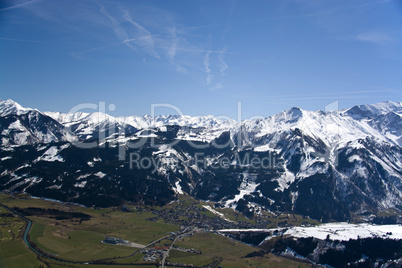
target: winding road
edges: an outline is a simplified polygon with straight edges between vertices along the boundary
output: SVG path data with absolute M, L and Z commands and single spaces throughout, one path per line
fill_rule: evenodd
M 39 256 L 55 261 L 64 263 L 75 264 L 84 264 L 107 265 L 112 263 L 98 263 L 101 261 L 112 260 L 110 259 L 106 259 L 88 262 L 89 261 L 70 261 L 58 258 L 42 251 L 37 249 L 37 246 L 30 240 L 29 233 L 33 225 L 32 221 L 20 213 L 13 209 L 5 205 L 0 203 L 0 207 L 2 207 L 14 215 L 20 218 L 26 222 L 26 226 L 23 234 L 22 239 L 29 249 Z M 165 254 L 161 264 L 163 268 L 165 265 L 166 258 L 169 254 L 169 252 L 172 248 L 178 237 L 185 234 L 189 233 L 191 232 L 185 232 L 176 235 L 174 240 L 169 249 Z M 158 242 L 163 240 L 172 236 L 172 234 L 168 235 L 153 241 L 144 247 L 150 247 Z M 156 263 L 152 263 L 146 264 L 142 263 L 136 265 L 147 265 L 154 266 Z M 123 263 L 114 263 L 111 265 L 123 265 L 127 267 L 127 264 Z M 134 255 L 140 250 L 137 250 L 133 254 L 125 257 L 129 257 Z M 137 264 L 130 264 L 134 266 Z M 125 258 L 124 256 L 119 258 Z

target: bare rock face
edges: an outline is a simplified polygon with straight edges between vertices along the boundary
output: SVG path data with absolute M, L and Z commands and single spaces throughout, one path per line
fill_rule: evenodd
M 65 114 L 50 112 L 43 113 L 34 109 L 24 108 L 12 101 L 0 101 L 0 135 L 1 139 L 0 164 L 0 190 L 26 192 L 32 195 L 88 205 L 105 206 L 117 205 L 129 201 L 162 205 L 175 199 L 178 194 L 189 194 L 197 199 L 215 201 L 218 206 L 234 208 L 250 218 L 264 210 L 286 212 L 294 212 L 323 221 L 336 220 L 346 220 L 356 217 L 362 217 L 390 209 L 400 213 L 402 209 L 402 106 L 400 102 L 386 102 L 373 105 L 355 106 L 348 110 L 328 112 L 317 111 L 313 112 L 294 108 L 264 119 L 239 121 L 229 120 L 222 121 L 210 116 L 199 117 L 183 116 L 134 117 L 116 118 L 101 113 L 87 114 L 83 113 Z

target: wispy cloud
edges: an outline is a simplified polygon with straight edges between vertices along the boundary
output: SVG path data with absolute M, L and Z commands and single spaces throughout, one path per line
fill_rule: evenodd
M 143 48 L 143 50 L 152 56 L 158 58 L 160 58 L 159 54 L 155 51 L 155 43 L 153 37 L 153 35 L 144 27 L 137 22 L 133 20 L 130 14 L 127 10 L 124 10 L 123 14 L 123 18 L 128 22 L 135 27 L 138 32 L 137 34 L 137 38 L 128 39 L 127 42 L 132 42 L 133 40 L 137 44 Z
M 253 23 L 261 23 L 262 21 L 279 20 L 303 20 L 307 19 L 312 21 L 316 25 L 324 30 L 327 35 L 338 40 L 345 39 L 350 39 L 357 40 L 357 36 L 356 33 L 359 33 L 364 25 L 365 21 L 369 21 L 370 16 L 366 15 L 373 10 L 389 4 L 393 1 L 396 2 L 395 0 L 359 1 L 306 1 L 294 0 L 292 4 L 292 10 L 296 12 L 283 12 L 281 11 L 263 19 L 250 21 Z M 283 9 L 287 11 L 289 10 L 290 3 L 287 1 L 283 1 L 284 4 Z M 362 39 L 366 33 L 362 33 Z M 377 37 L 376 41 L 381 40 Z
M 221 49 L 214 49 L 212 43 L 208 43 L 207 50 L 205 45 L 209 38 L 206 33 L 208 28 L 222 26 L 217 24 L 195 25 L 184 25 L 176 21 L 177 15 L 151 4 L 140 4 L 136 2 L 124 1 L 113 4 L 105 0 L 94 1 L 86 0 L 79 1 L 73 5 L 69 1 L 58 3 L 52 1 L 34 0 L 23 2 L 19 0 L 14 6 L 4 7 L 0 11 L 15 8 L 23 8 L 38 18 L 51 23 L 57 23 L 60 27 L 60 39 L 53 43 L 64 43 L 67 35 L 71 35 L 71 40 L 77 37 L 76 33 L 85 35 L 83 43 L 70 46 L 70 50 L 66 53 L 80 60 L 89 60 L 101 57 L 102 52 L 110 50 L 120 46 L 126 47 L 137 56 L 135 59 L 143 63 L 152 64 L 156 62 L 148 60 L 152 58 L 175 69 L 179 73 L 199 72 L 206 77 L 208 87 L 216 82 L 218 76 L 223 77 L 228 67 L 225 56 L 237 53 Z M 20 39 L 16 40 L 6 39 L 11 41 L 28 42 L 32 41 Z M 204 67 L 206 59 L 208 63 L 208 72 Z
M 176 54 L 178 44 L 176 32 L 175 28 L 174 28 L 169 31 L 172 37 L 172 39 L 171 46 L 168 48 L 167 53 L 169 60 L 174 61 Z
M 178 51 L 188 52 L 199 53 L 204 53 L 217 54 L 221 54 L 223 53 L 222 50 L 215 50 L 197 49 L 187 48 L 179 47 L 175 47 L 175 50 Z M 225 51 L 224 54 L 240 55 L 239 54 L 239 53 L 229 51 Z M 157 48 L 165 49 L 169 49 L 169 47 L 159 47 Z
M 216 85 L 210 88 L 209 89 L 213 91 L 216 90 L 218 90 L 224 88 L 223 84 L 219 82 L 217 83 L 216 84 Z
M 205 54 L 204 61 L 204 68 L 206 73 L 210 73 L 211 71 L 210 67 L 209 69 L 210 64 L 209 57 L 210 53 L 209 51 Z
M 0 11 L 2 11 L 18 8 L 23 7 L 27 5 L 32 4 L 36 2 L 43 1 L 41 0 L 30 0 L 32 1 L 27 1 L 20 4 L 18 4 L 11 6 L 3 8 L 0 9 Z
M 177 63 L 176 59 L 176 55 L 178 48 L 179 43 L 179 39 L 177 35 L 177 31 L 176 27 L 172 27 L 168 29 L 169 37 L 165 40 L 161 41 L 164 43 L 170 43 L 170 46 L 167 47 L 167 56 L 168 58 L 170 63 L 175 66 L 177 72 L 178 72 L 186 74 L 188 73 L 187 69 L 181 65 Z
M 213 71 L 211 67 L 216 67 L 213 69 L 218 69 L 221 77 L 225 75 L 225 72 L 228 67 L 227 63 L 224 60 L 224 56 L 227 52 L 227 48 L 225 46 L 225 48 L 219 51 L 206 51 L 204 57 L 203 63 L 204 69 L 205 75 L 206 73 L 206 85 L 209 87 L 214 80 L 216 76 L 217 70 Z M 216 83 L 216 85 L 209 89 L 214 90 L 223 88 L 223 85 L 221 81 Z M 214 54 L 215 63 L 211 66 L 211 55 L 213 55 Z
M 150 56 L 161 60 L 167 59 L 170 64 L 174 66 L 177 72 L 184 73 L 188 73 L 188 68 L 194 68 L 196 64 L 194 60 L 200 59 L 204 65 L 204 72 L 207 75 L 206 80 L 207 85 L 210 85 L 216 76 L 211 69 L 209 61 L 213 53 L 215 54 L 214 59 L 221 75 L 223 77 L 228 66 L 223 58 L 227 54 L 236 54 L 228 51 L 226 47 L 220 50 L 208 50 L 204 49 L 201 43 L 191 42 L 194 38 L 192 31 L 196 31 L 204 28 L 217 26 L 215 25 L 183 26 L 175 23 L 171 15 L 163 10 L 157 10 L 158 16 L 151 20 L 149 18 L 141 20 L 141 15 L 134 16 L 128 8 L 120 7 L 120 13 L 116 13 L 116 10 L 109 6 L 110 12 L 102 4 L 101 12 L 108 20 L 109 25 L 113 30 L 115 34 L 122 44 L 126 45 L 137 53 L 145 52 Z M 127 27 L 127 22 L 131 27 Z M 91 51 L 98 48 L 88 50 Z M 156 10 L 151 10 L 151 13 Z
M 224 60 L 224 56 L 226 52 L 227 48 L 225 47 L 218 56 L 218 67 L 220 68 L 220 72 L 221 76 L 224 76 L 225 74 L 226 68 L 227 70 L 228 66 Z
M 88 59 L 85 56 L 86 54 L 94 51 L 107 49 L 112 47 L 117 46 L 122 44 L 122 42 L 118 42 L 120 43 L 116 43 L 104 46 L 97 47 L 91 48 L 85 51 L 81 52 L 73 52 L 69 54 L 78 59 Z
M 108 10 L 102 4 L 101 9 L 102 14 L 108 18 L 111 27 L 122 44 L 126 45 L 135 52 L 140 53 L 143 51 L 149 56 L 159 59 L 167 59 L 170 64 L 174 66 L 177 72 L 184 73 L 188 73 L 186 67 L 176 59 L 178 51 L 186 51 L 186 48 L 178 48 L 183 38 L 178 35 L 183 31 L 178 31 L 176 25 L 172 24 L 168 15 L 158 16 L 161 21 L 144 21 L 152 26 L 153 30 L 148 28 L 142 23 L 134 19 L 129 10 L 124 8 L 120 8 L 120 13 L 116 15 L 112 16 Z M 128 22 L 131 27 L 126 26 Z M 157 34 L 151 33 L 157 31 Z M 166 21 L 163 21 L 164 17 Z M 93 49 L 88 50 L 92 51 Z
M 130 48 L 134 50 L 136 50 L 136 48 L 132 46 L 130 42 L 128 42 L 126 41 L 130 39 L 125 29 L 120 25 L 119 21 L 112 16 L 110 14 L 105 7 L 106 6 L 101 5 L 100 12 L 110 20 L 112 29 L 118 38 L 121 42 L 121 43 L 126 45 Z
M 204 65 L 204 70 L 207 75 L 206 80 L 206 84 L 209 85 L 212 81 L 214 77 L 212 73 L 211 74 L 210 63 L 210 57 L 209 59 L 210 52 L 207 52 L 205 55 L 203 63 Z
M 357 35 L 356 38 L 357 40 L 362 41 L 379 44 L 383 44 L 388 43 L 392 41 L 392 38 L 387 35 L 387 34 L 380 32 L 370 32 L 366 33 L 362 33 Z
M 210 85 L 214 78 L 214 75 L 213 75 L 209 73 L 207 75 L 206 81 L 207 85 Z

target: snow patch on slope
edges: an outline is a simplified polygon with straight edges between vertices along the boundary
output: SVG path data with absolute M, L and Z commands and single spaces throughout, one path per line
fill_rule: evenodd
M 203 205 L 203 207 L 214 214 L 218 216 L 226 221 L 230 222 L 234 222 L 230 220 L 224 216 L 224 214 L 217 211 L 212 208 L 208 205 Z
M 100 178 L 104 178 L 107 174 L 104 173 L 100 171 L 94 174 L 94 175 Z
M 74 184 L 74 187 L 83 188 L 84 188 L 87 182 L 88 181 L 80 181 L 82 182 L 78 182 Z
M 176 194 L 180 194 L 183 195 L 184 193 L 182 190 L 182 188 L 179 181 L 178 180 L 175 184 L 175 187 L 172 187 L 174 191 Z
M 63 149 L 58 150 L 57 146 L 52 146 L 41 156 L 37 158 L 34 162 L 42 161 L 55 162 L 55 161 L 64 162 L 64 160 L 59 154 L 58 156 L 59 152 Z
M 232 199 L 230 199 L 226 201 L 224 206 L 227 207 L 235 207 L 236 203 L 245 196 L 250 194 L 256 191 L 256 189 L 260 184 L 254 182 L 255 177 L 256 176 L 246 171 L 247 172 L 243 172 L 243 180 L 239 188 L 239 193 Z
M 330 240 L 334 240 L 347 241 L 351 239 L 379 237 L 394 239 L 402 239 L 402 225 L 398 224 L 388 225 L 377 225 L 365 223 L 359 224 L 352 224 L 345 222 L 336 222 L 334 223 L 329 223 L 311 227 L 294 227 L 286 228 L 264 229 L 223 229 L 218 232 L 268 232 L 272 233 L 275 231 L 282 231 L 287 230 L 282 234 L 300 238 L 305 238 L 312 237 L 323 240 L 329 235 Z M 273 236 L 269 236 L 264 240 L 269 240 Z
M 378 236 L 381 237 L 385 237 L 393 239 L 402 239 L 402 225 L 384 225 L 360 224 L 351 224 L 342 222 L 340 223 L 330 223 L 317 226 L 313 227 L 293 227 L 286 231 L 284 235 L 289 235 L 295 237 L 312 237 L 317 238 L 323 240 L 327 238 L 328 234 L 331 240 L 336 240 L 347 241 L 350 239 L 366 238 Z

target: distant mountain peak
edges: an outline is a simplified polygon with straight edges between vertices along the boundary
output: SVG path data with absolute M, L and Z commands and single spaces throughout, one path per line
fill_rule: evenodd
M 402 112 L 402 102 L 384 101 L 386 102 L 382 102 L 374 104 L 369 105 L 365 104 L 361 105 L 356 105 L 351 108 L 346 110 L 345 113 L 352 117 L 356 119 L 367 118 L 369 117 L 383 115 L 389 113 L 389 112 L 400 113 Z
M 18 114 L 25 113 L 33 109 L 21 107 L 23 106 L 14 101 L 10 99 L 4 101 L 2 100 L 0 100 L 0 116 L 4 116 L 12 114 Z
M 1 141 L 0 190 L 28 192 L 35 195 L 93 205 L 117 205 L 125 201 L 166 203 L 175 199 L 174 195 L 181 191 L 201 200 L 209 200 L 242 212 L 249 216 L 263 209 L 270 211 L 291 211 L 315 218 L 346 220 L 353 214 L 366 215 L 389 209 L 402 212 L 402 117 L 401 102 L 386 102 L 370 105 L 357 105 L 347 110 L 329 112 L 304 110 L 294 107 L 267 118 L 249 119 L 239 122 L 212 116 L 171 115 L 114 117 L 103 113 L 82 113 L 66 114 L 54 112 L 42 113 L 36 110 L 22 107 L 12 100 L 0 101 L 0 135 Z M 135 153 L 131 160 L 148 158 L 148 164 L 154 163 L 151 169 L 132 169 L 127 167 L 128 153 Z M 82 148 L 72 141 L 94 144 L 91 148 Z M 126 148 L 124 153 L 116 150 Z

